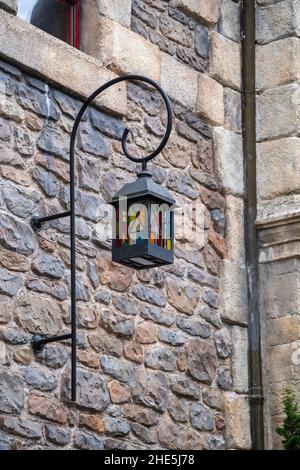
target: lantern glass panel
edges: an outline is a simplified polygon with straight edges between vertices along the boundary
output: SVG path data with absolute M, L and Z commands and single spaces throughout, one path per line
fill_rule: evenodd
M 154 183 L 152 179 L 147 177 L 140 177 L 136 182 L 126 184 L 113 198 L 111 203 L 115 206 L 114 227 L 114 231 L 112 247 L 112 255 L 113 261 L 129 266 L 136 269 L 143 269 L 173 263 L 174 250 L 173 239 L 174 232 L 173 227 L 174 221 L 173 208 L 174 200 L 164 188 Z

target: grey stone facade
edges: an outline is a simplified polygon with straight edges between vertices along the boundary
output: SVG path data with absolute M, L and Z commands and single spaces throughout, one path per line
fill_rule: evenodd
M 248 292 L 244 232 L 245 173 L 241 97 L 241 1 L 225 0 L 112 0 L 87 0 L 89 14 L 81 19 L 95 29 L 92 41 L 87 27 L 81 35 L 81 51 L 77 51 L 16 18 L 16 2 L 0 0 L 0 449 L 30 449 L 251 449 L 248 358 Z M 263 361 L 265 441 L 266 448 L 282 448 L 275 429 L 282 420 L 282 397 L 285 386 L 291 385 L 299 398 L 299 301 L 298 296 L 299 162 L 298 136 L 299 0 L 256 0 L 257 177 L 257 220 L 260 272 L 259 287 Z M 69 331 L 69 290 L 70 270 L 68 221 L 53 222 L 36 235 L 28 223 L 32 214 L 47 214 L 68 209 L 68 149 L 71 127 L 83 98 L 108 79 L 127 73 L 142 73 L 158 81 L 171 97 L 175 118 L 174 129 L 168 146 L 152 166 L 155 181 L 166 186 L 182 206 L 200 205 L 203 214 L 196 242 L 177 231 L 175 265 L 139 273 L 112 264 L 110 250 L 110 215 L 107 200 L 127 181 L 132 181 L 139 167 L 123 157 L 120 142 L 125 125 L 133 130 L 132 147 L 140 156 L 156 146 L 164 132 L 165 112 L 160 99 L 148 89 L 133 84 L 116 87 L 90 109 L 81 125 L 77 148 L 78 361 L 78 405 L 69 403 L 70 349 L 68 343 L 49 345 L 41 355 L 34 356 L 29 345 L 33 333 L 54 334 Z
M 88 1 L 98 25 L 92 41 L 84 34 L 81 52 L 74 52 L 67 46 L 22 22 L 13 15 L 12 2 L 0 2 L 0 38 L 9 35 L 7 42 L 0 44 L 0 265 L 0 448 L 7 449 L 247 449 L 251 448 L 248 388 L 247 288 L 243 231 L 243 200 L 244 190 L 241 112 L 240 2 L 227 1 L 155 0 L 127 1 L 122 17 L 117 2 Z M 37 234 L 30 227 L 30 215 L 55 213 L 68 209 L 68 148 L 71 128 L 82 99 L 108 79 L 125 73 L 143 73 L 160 82 L 172 99 L 175 123 L 169 144 L 152 166 L 154 179 L 171 190 L 181 206 L 189 207 L 196 202 L 202 209 L 201 237 L 196 242 L 177 236 L 175 264 L 168 267 L 138 273 L 111 263 L 109 198 L 127 181 L 133 181 L 138 167 L 123 157 L 120 140 L 125 126 L 134 129 L 132 147 L 141 156 L 160 141 L 165 122 L 165 113 L 160 99 L 149 90 L 134 84 L 117 88 L 88 111 L 80 129 L 77 145 L 77 188 L 78 404 L 69 402 L 70 350 L 68 343 L 48 345 L 41 354 L 34 356 L 29 344 L 33 333 L 52 335 L 69 331 L 70 289 L 69 225 L 67 220 L 54 221 Z M 19 40 L 23 30 L 31 39 L 30 48 Z M 51 57 L 66 67 L 56 71 Z

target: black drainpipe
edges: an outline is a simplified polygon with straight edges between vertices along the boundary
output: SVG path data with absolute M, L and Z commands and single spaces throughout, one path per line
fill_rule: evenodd
M 252 444 L 254 450 L 264 449 L 263 391 L 262 382 L 260 319 L 258 296 L 259 275 L 258 260 L 258 238 L 255 224 L 257 211 L 256 168 L 256 101 L 255 78 L 255 0 L 243 0 L 242 5 L 242 59 L 243 133 L 243 140 L 245 172 L 245 233 L 246 261 L 248 281 L 249 325 L 249 391 Z

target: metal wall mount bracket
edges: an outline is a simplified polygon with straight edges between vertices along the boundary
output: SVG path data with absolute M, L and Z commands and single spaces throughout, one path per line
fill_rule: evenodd
M 49 337 L 45 337 L 38 335 L 34 335 L 31 342 L 34 353 L 41 353 L 46 344 L 71 339 L 71 400 L 76 402 L 76 392 L 77 376 L 76 371 L 77 363 L 77 339 L 76 304 L 76 243 L 75 226 L 76 222 L 75 209 L 76 196 L 75 191 L 75 147 L 77 132 L 82 118 L 86 110 L 96 97 L 110 87 L 124 81 L 139 81 L 147 83 L 156 89 L 161 95 L 166 106 L 168 119 L 165 134 L 159 146 L 150 154 L 142 158 L 138 158 L 130 154 L 127 145 L 127 138 L 130 130 L 125 128 L 122 138 L 122 148 L 124 153 L 127 158 L 135 162 L 142 163 L 142 170 L 147 171 L 147 162 L 156 157 L 163 149 L 167 143 L 171 133 L 173 120 L 172 111 L 169 99 L 165 92 L 156 82 L 149 78 L 139 75 L 127 75 L 111 80 L 94 91 L 86 100 L 83 104 L 74 122 L 70 142 L 70 210 L 65 212 L 44 217 L 33 216 L 31 220 L 31 225 L 36 232 L 42 230 L 44 224 L 50 221 L 66 217 L 70 217 L 70 236 L 71 244 L 70 248 L 71 256 L 71 333 L 58 336 Z

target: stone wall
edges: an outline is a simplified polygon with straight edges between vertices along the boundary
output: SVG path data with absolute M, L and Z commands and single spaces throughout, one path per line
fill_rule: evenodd
M 77 146 L 77 191 L 78 403 L 69 402 L 69 342 L 48 345 L 41 354 L 34 356 L 29 343 L 33 333 L 52 335 L 70 330 L 69 283 L 70 278 L 69 225 L 67 220 L 54 221 L 37 234 L 30 227 L 30 216 L 55 213 L 68 209 L 68 146 L 72 125 L 81 102 L 52 84 L 54 76 L 37 80 L 36 75 L 46 76 L 47 71 L 32 73 L 10 63 L 10 51 L 6 50 L 0 63 L 0 363 L 0 448 L 27 449 L 69 448 L 86 449 L 144 448 L 189 449 L 250 448 L 247 349 L 247 303 L 243 230 L 243 165 L 240 90 L 241 85 L 239 13 L 240 3 L 235 1 L 147 0 L 132 2 L 129 19 L 118 15 L 117 2 L 89 2 L 99 23 L 92 42 L 85 38 L 85 51 L 103 63 L 103 70 L 115 73 L 145 73 L 160 82 L 172 99 L 175 121 L 170 143 L 152 166 L 154 179 L 170 189 L 182 208 L 197 204 L 203 215 L 197 240 L 193 241 L 177 235 L 174 266 L 138 272 L 111 263 L 109 199 L 126 181 L 133 181 L 138 168 L 122 155 L 120 141 L 125 124 L 133 130 L 132 150 L 141 155 L 158 144 L 164 131 L 165 113 L 160 99 L 148 89 L 131 83 L 127 88 L 127 107 L 116 117 L 115 100 L 112 111 L 106 101 L 105 109 L 91 108 L 80 128 Z M 3 13 L 1 22 L 10 21 L 10 31 L 27 26 L 15 18 Z
M 299 400 L 300 395 L 299 374 L 299 268 L 298 264 L 299 252 L 298 238 L 299 230 L 299 138 L 298 134 L 299 116 L 299 88 L 298 79 L 299 57 L 299 25 L 300 5 L 298 1 L 284 0 L 280 2 L 257 0 L 257 92 L 257 124 L 258 226 L 260 238 L 260 293 L 262 317 L 263 345 L 266 444 L 267 448 L 281 448 L 281 439 L 276 433 L 276 428 L 283 419 L 283 390 L 289 386 L 293 388 Z

